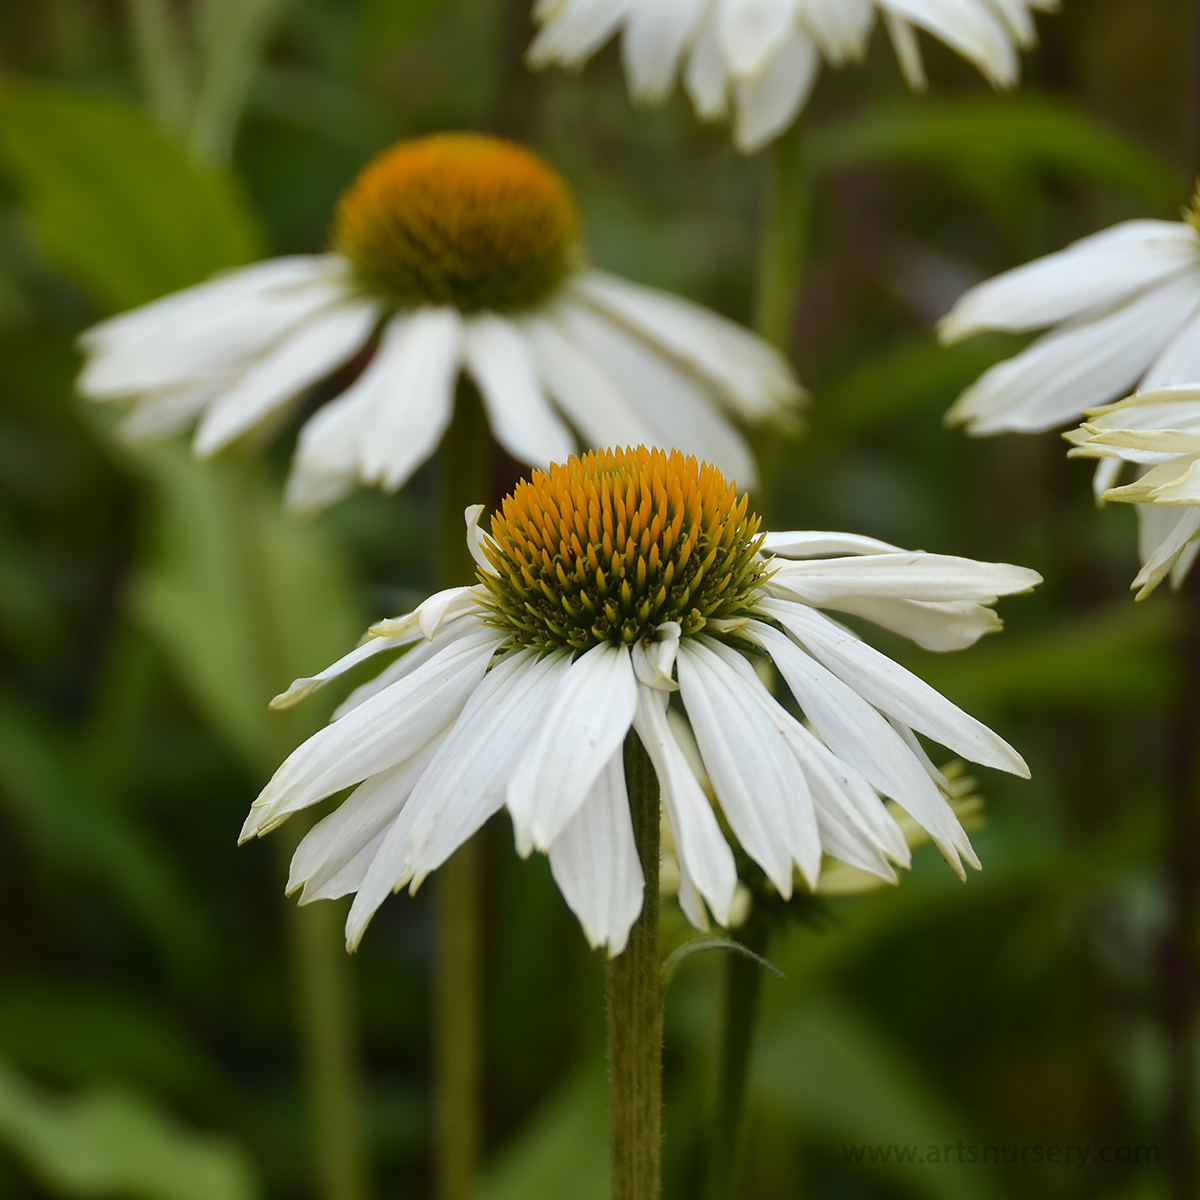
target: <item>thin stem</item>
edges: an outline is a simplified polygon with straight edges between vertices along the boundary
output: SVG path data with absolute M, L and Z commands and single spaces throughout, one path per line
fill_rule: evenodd
M 610 1114 L 611 1200 L 659 1200 L 661 1189 L 662 1028 L 663 1020 L 659 935 L 659 790 L 651 763 L 636 735 L 630 734 L 625 744 L 625 768 L 635 836 L 645 881 L 644 905 L 623 953 L 607 962 L 606 987 Z
M 350 961 L 343 944 L 338 907 L 327 902 L 301 907 L 287 900 L 285 909 L 297 1006 L 296 1018 L 309 1095 L 318 1193 L 322 1200 L 368 1200 L 368 1170 L 361 1124 L 361 1082 L 358 1069 Z M 255 461 L 233 454 L 226 465 L 236 565 L 243 589 L 243 610 L 247 616 L 257 691 L 264 704 L 288 682 L 287 657 L 280 636 L 267 545 L 262 524 L 263 489 Z M 265 747 L 266 769 L 273 769 L 299 741 L 295 725 L 283 714 L 269 722 L 269 744 Z M 281 857 L 280 874 L 286 881 L 288 860 L 309 825 L 302 816 L 288 822 L 278 843 Z
M 703 1200 L 734 1200 L 737 1194 L 737 1171 L 741 1147 L 750 1059 L 758 1017 L 763 977 L 763 970 L 759 963 L 740 954 L 726 954 L 722 967 L 722 999 L 719 1052 L 713 1120 L 708 1139 L 708 1159 Z M 757 955 L 765 955 L 769 938 L 766 922 L 754 919 L 739 934 L 738 940 Z
M 236 135 L 257 63 L 267 37 L 286 0 L 202 0 L 198 13 L 199 40 L 203 51 L 203 67 L 189 137 L 190 148 L 197 158 L 224 165 L 231 158 Z
M 186 131 L 192 107 L 193 62 L 183 32 L 168 0 L 127 0 L 138 69 L 149 108 L 160 125 L 174 134 L 181 135 Z
M 472 1200 L 481 1145 L 482 1074 L 481 1059 L 480 877 L 482 864 L 477 838 L 465 844 L 434 876 L 435 921 L 433 1089 L 435 1193 L 439 1200 Z M 438 558 L 437 569 L 439 587 L 467 584 L 473 581 L 476 567 L 466 546 L 464 512 L 469 505 L 491 500 L 492 447 L 486 419 L 477 393 L 465 382 L 460 386 L 454 417 L 441 445 Z
M 798 120 L 769 150 L 767 194 L 762 229 L 754 318 L 755 328 L 764 338 L 786 352 L 791 350 L 793 324 L 811 208 L 811 194 L 803 145 L 802 122 Z

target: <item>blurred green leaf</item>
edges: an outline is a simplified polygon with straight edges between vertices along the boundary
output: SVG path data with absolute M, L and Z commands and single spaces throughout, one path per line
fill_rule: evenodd
M 809 141 L 810 162 L 818 170 L 838 170 L 882 163 L 915 163 L 972 173 L 984 194 L 1001 180 L 1011 180 L 1033 170 L 1054 172 L 1115 186 L 1143 199 L 1157 211 L 1171 213 L 1187 196 L 1187 184 L 1171 167 L 1130 140 L 1110 130 L 1068 102 L 1026 91 L 1016 96 L 930 97 L 882 106 L 813 131 Z
M 554 1093 L 502 1149 L 481 1187 L 480 1200 L 607 1200 L 609 1193 L 607 1093 L 603 1066 L 592 1064 Z
M 128 1090 L 109 1087 L 91 1089 L 70 1097 L 60 1097 L 36 1087 L 5 1066 L 0 1066 L 0 1140 L 47 1189 L 57 1195 L 75 1197 L 120 1197 L 124 1200 L 253 1200 L 259 1190 L 247 1155 L 229 1138 L 188 1129 L 141 1096 Z
M 183 884 L 169 855 L 134 817 L 117 810 L 96 793 L 80 762 L 80 748 L 75 735 L 33 715 L 10 696 L 0 694 L 0 795 L 25 840 L 25 848 L 56 877 L 56 887 L 71 876 L 99 883 L 121 906 L 130 920 L 155 942 L 166 959 L 184 976 L 205 970 L 214 956 L 215 938 L 204 910 Z
M 167 652 L 202 711 L 256 770 L 273 769 L 288 738 L 295 739 L 298 721 L 311 730 L 325 714 L 320 704 L 307 704 L 288 714 L 271 713 L 267 702 L 298 676 L 314 674 L 354 646 L 365 624 L 339 551 L 315 524 L 299 524 L 281 514 L 277 491 L 270 486 L 260 462 L 235 456 L 200 465 L 180 444 L 163 444 L 137 458 L 154 482 L 159 500 L 151 556 L 131 585 L 133 611 Z
M 915 1158 L 922 1159 L 931 1150 L 973 1141 L 949 1103 L 935 1096 L 916 1070 L 869 1020 L 843 1005 L 812 1003 L 795 1008 L 762 1032 L 753 1062 L 753 1104 L 770 1106 L 774 1112 L 795 1120 L 804 1132 L 831 1143 L 837 1160 L 853 1171 L 888 1176 L 902 1189 L 925 1200 L 989 1200 L 995 1193 L 977 1168 L 952 1162 L 898 1162 L 893 1147 L 917 1147 Z M 889 1151 L 887 1162 L 870 1163 L 869 1150 Z M 861 1169 L 853 1158 L 856 1147 L 865 1148 Z
M 29 222 L 42 253 L 105 309 L 125 309 L 205 278 L 215 270 L 248 261 L 261 253 L 261 232 L 229 177 L 196 164 L 143 113 L 109 96 L 9 78 L 0 91 L 0 163 L 15 180 L 24 199 Z

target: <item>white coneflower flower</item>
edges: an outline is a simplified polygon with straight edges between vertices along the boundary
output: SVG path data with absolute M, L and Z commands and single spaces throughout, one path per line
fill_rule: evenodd
M 1097 458 L 1109 482 L 1113 482 L 1125 464 L 1133 464 L 1141 475 L 1126 486 L 1106 486 L 1101 498 L 1138 504 L 1139 519 L 1139 553 L 1143 565 L 1132 585 L 1142 600 L 1169 574 L 1172 586 L 1179 587 L 1200 552 L 1200 433 L 1200 386 L 1181 386 L 1142 391 L 1114 405 L 1087 410 L 1085 424 L 1063 436 L 1074 445 L 1069 456 Z
M 492 519 L 490 538 L 475 525 L 481 509 L 469 510 L 468 541 L 479 565 L 479 584 L 437 593 L 409 615 L 375 625 L 365 643 L 316 677 L 296 682 L 276 703 L 289 704 L 378 652 L 412 647 L 342 705 L 331 724 L 290 755 L 254 803 L 242 838 L 265 833 L 296 812 L 353 785 L 357 790 L 307 834 L 293 858 L 290 886 L 306 901 L 355 893 L 346 930 L 352 948 L 385 896 L 407 884 L 414 888 L 503 805 L 511 813 L 520 852 L 547 851 L 555 879 L 592 943 L 619 953 L 641 908 L 644 883 L 632 830 L 621 747 L 635 730 L 657 774 L 679 870 L 681 903 L 691 919 L 702 926 L 705 906 L 725 924 L 738 882 L 730 844 L 667 718 L 672 704 L 687 718 L 728 829 L 784 897 L 791 894 L 794 870 L 815 887 L 824 852 L 889 880 L 910 855 L 904 835 L 880 797 L 890 798 L 924 827 L 959 874 L 977 859 L 915 734 L 927 735 L 967 759 L 1026 777 L 1023 759 L 998 736 L 820 610 L 854 613 L 939 651 L 967 646 L 1000 624 L 990 604 L 1040 582 L 1032 570 L 900 549 L 855 535 L 803 532 L 760 535 L 758 520 L 716 469 L 680 454 L 640 448 L 587 454 L 520 483 Z M 772 659 L 812 730 L 772 696 L 750 662 L 757 655 Z
M 788 413 L 802 393 L 786 358 L 752 333 L 700 306 L 589 267 L 581 247 L 579 215 L 564 181 L 529 150 L 498 138 L 451 132 L 399 143 L 368 165 L 339 201 L 329 254 L 268 259 L 98 324 L 82 336 L 87 358 L 78 386 L 88 399 L 134 401 L 124 431 L 133 438 L 165 436 L 195 425 L 194 450 L 207 457 L 269 420 L 303 392 L 372 347 L 371 359 L 348 387 L 307 421 L 300 435 L 287 495 L 298 510 L 326 505 L 358 484 L 397 490 L 434 451 L 451 418 L 457 378 L 464 369 L 478 387 L 495 439 L 522 463 L 543 467 L 583 445 L 639 443 L 678 447 L 712 461 L 748 487 L 755 477 L 753 457 L 731 418 L 754 422 Z
M 916 30 L 926 30 L 977 66 L 994 87 L 1013 87 L 1019 79 L 1019 50 L 1033 47 L 1036 37 L 1032 11 L 1056 11 L 1059 0 L 536 0 L 533 18 L 541 27 L 529 51 L 530 65 L 579 67 L 618 31 L 622 31 L 622 54 L 630 93 L 637 102 L 660 103 L 670 96 L 682 67 L 683 83 L 701 120 L 723 119 L 732 107 L 734 143 L 744 153 L 757 151 L 791 125 L 806 104 L 823 60 L 836 68 L 862 59 L 877 19 L 881 14 L 907 81 L 914 90 L 924 90 L 926 81 Z
M 1021 332 L 1051 328 L 1027 349 L 989 369 L 959 397 L 947 416 L 974 435 L 1043 431 L 1077 421 L 1085 410 L 1103 405 L 1135 389 L 1148 390 L 1200 381 L 1200 211 L 1194 203 L 1182 221 L 1132 220 L 1083 239 L 1058 252 L 1002 274 L 967 291 L 938 326 L 942 342 L 953 343 L 986 330 Z M 1105 491 L 1120 465 L 1114 461 L 1097 474 L 1097 493 Z

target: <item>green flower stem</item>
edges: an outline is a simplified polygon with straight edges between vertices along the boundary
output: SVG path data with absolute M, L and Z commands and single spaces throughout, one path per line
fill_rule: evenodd
M 361 1122 L 362 1107 L 350 964 L 342 936 L 340 907 L 327 902 L 301 907 L 290 900 L 285 901 L 300 1048 L 307 1081 L 318 1195 L 324 1200 L 368 1200 L 368 1169 Z M 247 456 L 231 455 L 227 467 L 232 511 L 240 518 L 231 522 L 237 538 L 235 566 L 244 589 L 243 606 L 249 628 L 257 692 L 264 705 L 290 681 L 286 655 L 282 643 L 259 514 L 266 499 L 256 461 Z M 264 747 L 265 769 L 273 770 L 301 740 L 294 720 L 285 712 L 271 718 L 269 743 Z M 313 821 L 306 813 L 288 820 L 278 837 L 279 873 L 285 881 L 292 852 Z
M 722 998 L 715 1100 L 711 1127 L 709 1131 L 704 1200 L 733 1200 L 739 1193 L 737 1171 L 741 1146 L 750 1058 L 757 1025 L 764 971 L 760 963 L 749 957 L 737 953 L 722 955 Z M 737 940 L 760 957 L 765 955 L 769 938 L 766 923 L 752 915 L 750 923 L 739 932 Z
M 127 4 L 137 64 L 147 102 L 156 120 L 171 133 L 182 136 L 188 126 L 193 104 L 192 91 L 194 64 L 176 14 L 168 0 L 127 0 Z
M 481 1144 L 482 1072 L 481 1038 L 482 1016 L 480 956 L 481 899 L 480 895 L 481 853 L 477 837 L 465 843 L 434 876 L 435 918 L 435 953 L 433 991 L 433 1144 L 435 1191 L 438 1200 L 473 1200 Z M 481 402 L 470 384 L 460 384 L 455 413 L 441 446 L 437 577 L 440 588 L 472 583 L 476 569 L 466 545 L 465 508 L 492 499 L 492 444 Z
M 608 1059 L 609 1072 L 611 1200 L 659 1200 L 661 1190 L 662 1031 L 663 1019 L 659 931 L 659 790 L 652 766 L 637 736 L 630 733 L 625 745 L 625 767 L 635 835 L 645 881 L 644 905 L 623 953 L 608 961 L 606 979 Z
M 791 350 L 793 318 L 802 270 L 812 200 L 803 143 L 802 123 L 798 120 L 768 150 L 768 175 L 766 203 L 762 228 L 754 314 L 755 329 L 767 340 L 787 353 Z

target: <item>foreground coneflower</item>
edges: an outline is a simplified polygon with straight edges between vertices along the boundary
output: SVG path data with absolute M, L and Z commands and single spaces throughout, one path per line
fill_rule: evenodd
M 938 651 L 966 647 L 1000 624 L 990 606 L 1000 596 L 1029 591 L 1040 576 L 1023 568 L 901 549 L 856 535 L 812 532 L 760 533 L 758 520 L 716 469 L 679 454 L 637 448 L 589 454 L 518 483 L 483 534 L 471 509 L 468 539 L 479 567 L 479 584 L 437 593 L 411 614 L 375 625 L 361 646 L 313 679 L 300 680 L 274 703 L 286 707 L 373 654 L 409 649 L 344 703 L 333 722 L 292 754 L 255 801 L 242 837 L 265 833 L 294 813 L 350 786 L 358 789 L 308 834 L 293 861 L 291 886 L 309 900 L 355 893 L 346 933 L 353 948 L 384 897 L 405 885 L 416 886 L 497 810 L 507 805 L 521 851 L 546 850 L 561 889 L 592 942 L 618 954 L 641 908 L 643 890 L 622 765 L 622 748 L 632 728 L 654 764 L 679 861 L 684 907 L 692 919 L 726 921 L 737 879 L 722 822 L 785 897 L 796 871 L 815 888 L 823 852 L 886 878 L 909 858 L 905 838 L 880 797 L 890 798 L 924 827 L 956 870 L 978 861 L 915 734 L 929 736 L 965 759 L 1025 776 L 1025 763 L 1002 739 L 820 610 L 853 613 Z M 706 797 L 666 721 L 672 702 L 686 715 L 719 804 L 720 817 Z M 802 722 L 758 677 L 754 662 L 772 660 L 808 723 Z
M 748 485 L 755 477 L 754 461 L 736 424 L 787 415 L 802 393 L 788 362 L 761 339 L 705 308 L 588 266 L 577 211 L 566 183 L 532 152 L 508 141 L 473 133 L 446 133 L 398 143 L 368 165 L 339 201 L 329 253 L 273 259 L 233 272 L 104 322 L 85 332 L 81 341 L 87 357 L 78 388 L 91 400 L 132 402 L 124 430 L 133 440 L 167 436 L 195 425 L 194 450 L 207 457 L 270 421 L 306 390 L 370 350 L 370 359 L 340 395 L 320 408 L 302 428 L 287 492 L 296 509 L 320 508 L 361 484 L 395 491 L 433 454 L 452 416 L 457 379 L 464 370 L 478 387 L 494 438 L 520 462 L 543 467 L 584 446 L 636 442 L 682 448 L 712 461 Z
M 622 55 L 630 93 L 635 100 L 656 104 L 668 98 L 682 69 L 683 83 L 701 120 L 722 119 L 732 110 L 734 143 L 745 153 L 756 152 L 792 124 L 805 106 L 823 61 L 836 68 L 863 59 L 876 21 L 881 15 L 907 82 L 916 91 L 927 86 L 916 30 L 928 32 L 976 65 L 994 87 L 1014 87 L 1020 75 L 1019 51 L 1037 43 L 1032 11 L 1057 11 L 1059 0 L 537 0 L 533 16 L 541 28 L 528 53 L 532 65 L 579 67 L 617 32 L 622 31 Z

